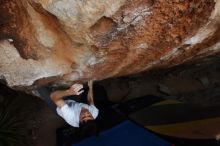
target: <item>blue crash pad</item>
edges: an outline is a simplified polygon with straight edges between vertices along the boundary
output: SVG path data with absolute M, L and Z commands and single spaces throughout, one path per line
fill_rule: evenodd
M 141 127 L 130 121 L 126 121 L 108 130 L 101 133 L 100 134 L 98 137 L 93 137 L 87 138 L 80 142 L 76 144 L 72 145 L 73 146 L 171 146 L 171 144 L 153 134 L 148 131 L 142 127 Z

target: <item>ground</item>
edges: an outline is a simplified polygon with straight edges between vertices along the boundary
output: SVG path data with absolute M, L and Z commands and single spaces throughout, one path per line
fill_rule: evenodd
M 97 82 L 94 84 L 98 84 L 104 87 L 110 100 L 116 102 L 122 102 L 145 95 L 154 95 L 159 96 L 170 99 L 175 99 L 186 102 L 190 103 L 194 103 L 206 106 L 216 105 L 220 105 L 220 94 L 219 90 L 220 86 L 220 69 L 219 65 L 220 61 L 219 57 L 214 56 L 203 60 L 198 60 L 191 64 L 187 64 L 180 66 L 171 68 L 167 70 L 155 70 L 151 72 L 137 74 L 135 75 L 124 77 L 109 79 Z M 16 116 L 21 117 L 25 120 L 25 125 L 27 137 L 29 142 L 34 146 L 54 146 L 56 142 L 55 140 L 57 128 L 62 126 L 66 123 L 59 117 L 49 109 L 42 99 L 37 97 L 28 95 L 22 92 L 16 92 L 8 88 L 1 84 L 1 100 L 0 104 L 3 104 L 3 99 L 11 101 L 15 101 L 16 105 L 19 106 Z

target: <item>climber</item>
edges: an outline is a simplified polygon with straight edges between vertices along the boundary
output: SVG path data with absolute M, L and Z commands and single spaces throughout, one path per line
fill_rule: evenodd
M 95 108 L 93 97 L 93 81 L 89 81 L 88 83 L 89 89 L 87 97 L 87 104 L 75 101 L 76 100 L 64 100 L 64 97 L 75 95 L 81 95 L 84 91 L 83 85 L 81 84 L 73 84 L 69 89 L 65 90 L 59 90 L 53 91 L 50 95 L 50 97 L 57 107 L 56 110 L 59 116 L 60 116 L 70 125 L 74 127 L 80 127 L 83 136 L 89 136 L 94 135 L 96 131 L 97 133 L 97 128 L 95 122 L 93 121 L 97 118 L 99 111 L 96 107 Z M 78 96 L 77 98 L 83 98 L 79 96 Z

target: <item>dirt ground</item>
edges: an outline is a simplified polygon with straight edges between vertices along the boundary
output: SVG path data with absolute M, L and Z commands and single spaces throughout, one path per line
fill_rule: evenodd
M 8 114 L 7 123 L 13 122 L 12 123 L 16 125 L 13 127 L 12 126 L 8 126 L 6 130 L 11 130 L 9 129 L 13 128 L 13 131 L 19 131 L 18 135 L 19 134 L 22 134 L 22 137 L 16 136 L 20 142 L 21 141 L 25 141 L 25 146 L 55 146 L 56 144 L 56 129 L 61 126 L 65 124 L 65 122 L 59 117 L 50 110 L 44 102 L 44 101 L 37 97 L 32 96 L 26 94 L 22 92 L 17 92 L 10 89 L 2 84 L 0 84 L 0 98 L 1 96 L 0 107 L 5 106 L 5 111 L 1 110 L 0 111 L 0 115 L 4 114 L 6 110 Z M 1 123 L 0 125 L 0 130 L 5 126 L 2 123 L 2 119 L 0 119 Z M 19 146 L 23 146 L 23 144 L 16 143 L 15 145 Z M 0 141 L 4 141 L 4 137 L 2 140 L 0 137 Z M 10 134 L 9 136 L 5 136 L 9 138 L 10 138 Z M 2 135 L 1 131 L 0 132 Z

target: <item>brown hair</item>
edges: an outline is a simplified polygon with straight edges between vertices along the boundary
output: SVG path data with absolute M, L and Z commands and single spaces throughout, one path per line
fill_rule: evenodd
M 89 120 L 86 122 L 80 123 L 79 128 L 80 126 L 80 136 L 81 138 L 93 136 L 97 136 L 98 134 L 98 127 L 95 121 L 96 120 Z

